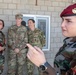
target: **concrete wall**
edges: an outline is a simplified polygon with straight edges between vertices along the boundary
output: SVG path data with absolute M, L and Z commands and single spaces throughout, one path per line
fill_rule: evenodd
M 19 13 L 26 14 L 32 14 L 36 15 L 34 14 L 41 15 L 50 15 L 51 21 L 50 19 L 51 23 L 51 28 L 50 32 L 51 36 L 50 37 L 51 39 L 50 44 L 51 42 L 50 46 L 50 50 L 45 52 L 44 52 L 46 56 L 48 62 L 53 66 L 53 62 L 55 55 L 58 50 L 61 45 L 62 47 L 62 41 L 64 37 L 62 35 L 60 27 L 61 23 L 61 18 L 59 16 L 61 11 L 70 4 L 73 4 L 71 3 L 76 2 L 76 0 L 38 0 L 37 5 L 36 7 L 35 3 L 36 5 L 36 0 L 0 0 L 0 18 L 4 20 L 5 24 L 5 26 L 4 30 L 3 30 L 6 35 L 7 33 L 7 31 L 8 27 L 12 25 L 13 24 L 15 24 L 15 14 Z M 7 70 L 6 69 L 4 75 L 7 75 L 5 74 Z M 7 53 L 4 54 L 7 55 Z M 7 61 L 7 58 L 6 59 Z

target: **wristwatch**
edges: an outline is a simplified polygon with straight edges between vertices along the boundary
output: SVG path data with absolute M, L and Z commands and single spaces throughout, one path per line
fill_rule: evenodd
M 45 63 L 39 66 L 39 70 L 43 72 L 46 71 L 49 66 L 49 64 L 50 63 L 46 62 Z

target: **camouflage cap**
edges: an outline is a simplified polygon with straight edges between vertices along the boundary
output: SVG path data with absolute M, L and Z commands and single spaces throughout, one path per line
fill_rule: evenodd
M 17 18 L 21 18 L 22 20 L 23 16 L 22 14 L 16 14 L 15 16 L 16 20 Z

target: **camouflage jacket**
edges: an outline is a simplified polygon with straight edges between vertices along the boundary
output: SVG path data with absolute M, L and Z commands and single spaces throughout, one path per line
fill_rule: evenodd
M 0 33 L 0 46 L 5 47 L 5 36 L 1 30 Z M 1 51 L 0 51 L 1 54 L 3 52 Z
M 35 28 L 35 30 L 34 31 L 28 30 L 28 40 L 31 45 L 40 47 L 41 49 L 45 44 L 45 37 L 43 32 L 39 29 Z
M 20 50 L 25 48 L 26 46 L 27 41 L 28 42 L 27 29 L 23 26 L 22 25 L 18 27 L 19 26 L 14 25 L 12 26 L 8 29 L 8 48 L 10 48 L 14 50 L 16 48 L 18 48 Z
M 73 68 L 76 64 L 76 37 L 72 38 L 68 38 L 64 39 L 64 44 L 63 45 L 58 52 L 55 57 L 54 64 L 55 67 L 60 68 L 60 70 L 65 70 L 65 72 L 71 69 L 72 66 Z M 74 61 L 75 65 L 71 63 Z

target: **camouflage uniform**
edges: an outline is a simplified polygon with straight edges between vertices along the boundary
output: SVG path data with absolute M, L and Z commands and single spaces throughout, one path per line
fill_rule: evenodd
M 58 75 L 65 75 L 66 72 L 71 69 L 71 64 L 74 60 L 76 66 L 76 37 L 73 38 L 67 38 L 64 40 L 64 44 L 60 49 L 58 53 L 57 53 L 55 58 L 54 63 L 55 68 L 59 68 L 60 70 L 60 74 Z
M 43 32 L 39 29 L 35 28 L 35 30 L 34 31 L 28 30 L 28 42 L 33 46 L 37 46 L 42 49 L 42 48 L 45 44 L 45 37 Z
M 0 51 L 0 75 L 3 71 L 4 63 L 5 58 L 3 54 L 3 51 Z M 0 31 L 0 46 L 5 47 L 5 37 L 2 31 Z
M 40 29 L 35 28 L 35 30 L 34 31 L 28 30 L 28 42 L 33 46 L 37 46 L 42 49 L 42 48 L 45 44 L 45 37 L 43 33 Z M 28 65 L 27 63 L 28 67 L 28 75 L 33 75 L 34 68 L 34 64 L 30 62 L 32 61 L 28 60 Z M 39 73 L 40 73 L 40 72 L 39 71 Z
M 14 25 L 10 27 L 8 31 L 8 51 L 9 49 L 8 56 L 9 54 L 8 58 L 9 56 L 8 60 L 9 58 L 8 65 L 8 75 L 22 75 L 22 70 L 23 66 L 26 61 L 26 57 L 27 49 L 25 48 L 26 46 L 27 41 L 28 43 L 27 33 L 27 29 L 23 26 L 22 25 L 18 27 L 17 25 Z M 14 51 L 15 48 L 18 48 L 20 50 L 18 54 L 17 55 Z
M 66 75 L 76 75 L 76 52 L 73 57 L 71 62 L 70 63 L 70 67 L 71 67 L 66 73 Z

